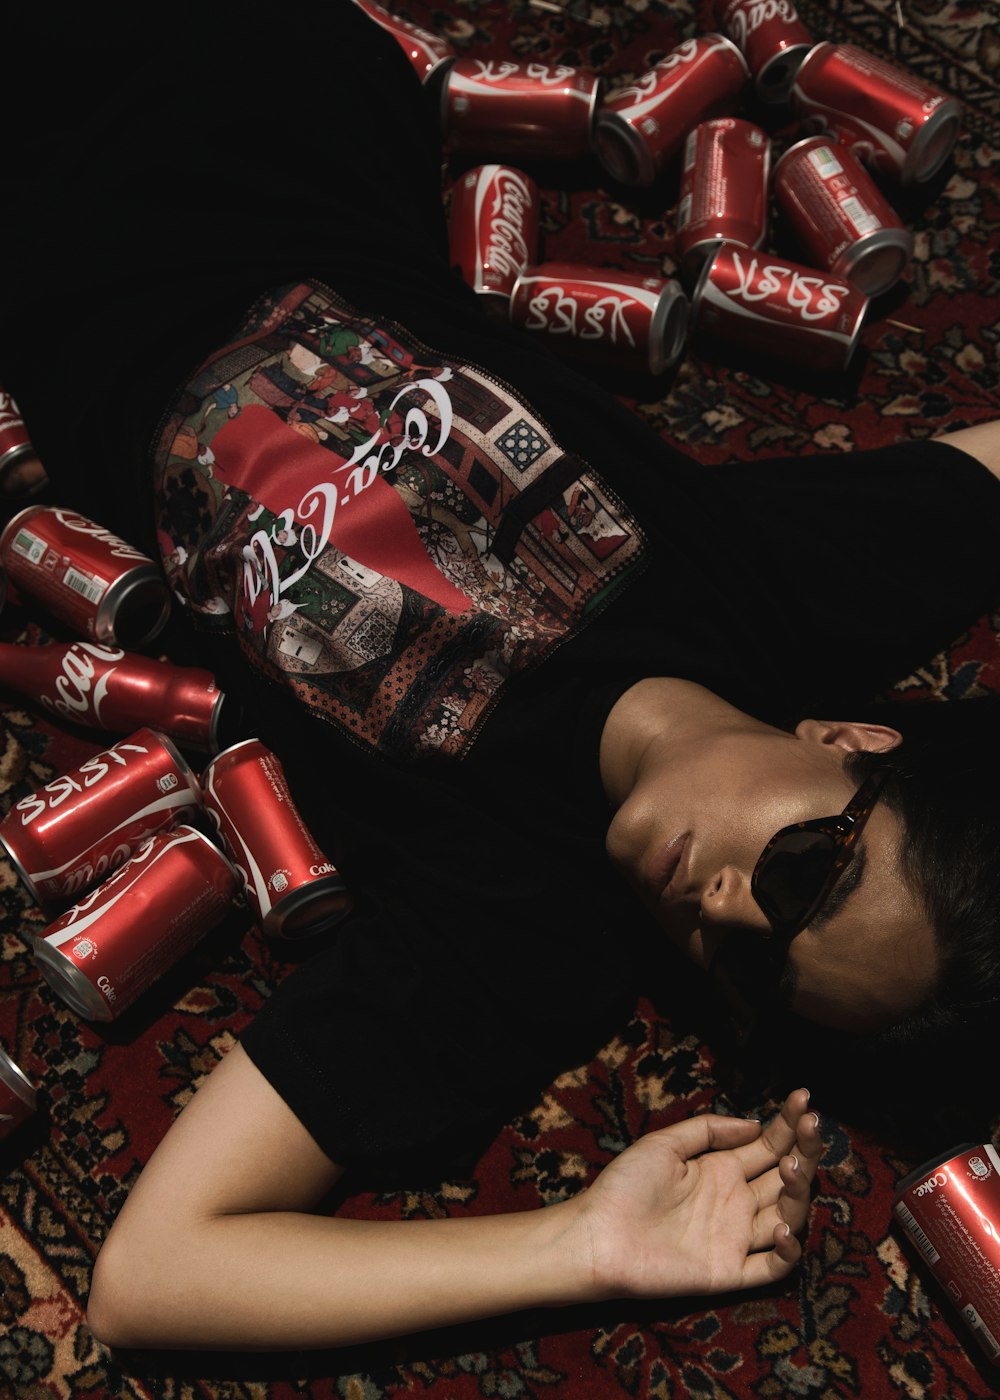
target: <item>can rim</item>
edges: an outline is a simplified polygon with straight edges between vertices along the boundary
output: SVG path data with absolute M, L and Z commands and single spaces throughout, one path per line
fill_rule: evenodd
M 225 757 L 242 748 L 254 745 L 268 751 L 259 738 L 251 736 L 228 746 L 215 754 L 201 772 L 200 783 L 204 787 L 216 765 Z
M 33 1112 L 37 1105 L 37 1096 L 36 1089 L 24 1072 L 0 1045 L 0 1081 L 13 1091 L 16 1096 Z
M 41 894 L 30 875 L 2 832 L 0 832 L 0 844 L 7 859 L 9 859 L 19 877 L 26 887 L 28 891 L 40 907 L 45 908 L 50 903 Z
M 897 283 L 912 255 L 914 242 L 912 233 L 904 228 L 888 228 L 884 227 L 873 231 L 849 245 L 837 259 L 830 269 L 834 274 L 851 280 L 866 296 L 873 297 L 881 295 Z M 863 273 L 863 264 L 874 254 L 894 249 L 898 254 L 895 268 L 891 276 L 868 286 L 858 280 L 859 270 Z
M 754 89 L 759 99 L 769 105 L 778 105 L 786 100 L 794 85 L 802 65 L 815 46 L 808 42 L 802 42 L 779 50 L 769 58 L 759 71 L 754 76 Z M 780 83 L 769 83 L 768 73 L 780 63 L 790 61 L 792 65 L 788 74 Z
M 48 944 L 43 933 L 34 937 L 33 950 L 35 959 L 45 979 L 60 998 L 68 1004 L 72 1010 L 85 1019 L 108 1021 L 112 1019 L 112 1008 L 65 952 Z
M 604 110 L 598 114 L 594 125 L 592 143 L 595 154 L 612 178 L 627 186 L 645 186 L 653 183 L 656 175 L 655 162 L 639 132 L 618 113 Z
M 155 735 L 173 760 L 181 770 L 190 793 L 194 797 L 199 808 L 203 806 L 203 794 L 199 780 L 192 767 L 182 755 L 172 737 L 157 728 L 151 728 L 151 732 Z
M 296 888 L 273 904 L 260 924 L 265 935 L 283 937 L 288 941 L 302 939 L 326 932 L 339 924 L 350 911 L 349 905 L 325 915 L 314 924 L 307 924 L 304 928 L 290 931 L 286 928 L 288 920 L 301 913 L 303 908 L 319 896 L 342 891 L 349 894 L 348 887 L 339 872 L 331 872 Z
M 650 324 L 649 349 L 649 367 L 652 374 L 660 374 L 673 365 L 680 357 L 686 341 L 689 313 L 688 299 L 678 281 L 671 278 L 666 281 L 659 295 Z
M 123 603 L 130 593 L 152 582 L 157 582 L 162 590 L 162 601 L 159 615 L 151 621 L 148 629 L 137 638 L 128 638 L 129 648 L 135 649 L 144 645 L 156 637 L 166 624 L 171 608 L 170 593 L 160 571 L 151 560 L 144 564 L 139 564 L 121 577 L 106 590 L 98 605 L 94 626 L 96 636 L 101 643 L 122 645 L 115 631 L 116 616 Z
M 956 98 L 946 97 L 944 102 L 935 110 L 917 132 L 905 158 L 900 178 L 902 184 L 921 183 L 931 179 L 942 167 L 952 152 L 961 130 L 962 105 Z

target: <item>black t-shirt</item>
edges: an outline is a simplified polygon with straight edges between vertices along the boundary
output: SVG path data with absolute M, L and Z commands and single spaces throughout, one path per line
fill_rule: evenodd
M 316 82 L 274 79 L 272 37 L 252 8 L 191 16 L 172 8 L 155 45 L 139 53 L 89 25 L 70 35 L 45 30 L 41 127 L 20 130 L 15 161 L 24 202 L 1 292 L 0 374 L 18 398 L 62 498 L 117 528 L 150 537 L 147 445 L 196 366 L 234 334 L 250 303 L 270 288 L 315 276 L 367 317 L 394 320 L 431 350 L 499 377 L 548 423 L 564 448 L 595 469 L 642 527 L 644 560 L 624 590 L 535 666 L 514 676 L 461 757 L 380 752 L 308 709 L 264 672 L 248 670 L 234 642 L 211 653 L 230 685 L 255 688 L 260 736 L 280 754 L 306 816 L 359 895 L 359 912 L 278 990 L 243 1040 L 248 1052 L 332 1158 L 357 1161 L 428 1144 L 496 1120 L 512 1094 L 587 1054 L 628 1010 L 640 985 L 651 930 L 603 858 L 606 812 L 597 775 L 597 745 L 610 704 L 637 677 L 664 674 L 693 678 L 765 718 L 786 718 L 821 700 L 827 713 L 903 675 L 995 601 L 989 561 L 1000 513 L 996 482 L 960 452 L 929 443 L 864 454 L 703 470 L 656 438 L 610 397 L 518 335 L 493 328 L 447 267 L 439 197 L 439 160 L 424 96 L 393 42 L 350 6 L 283 8 L 283 35 L 295 54 L 316 56 Z

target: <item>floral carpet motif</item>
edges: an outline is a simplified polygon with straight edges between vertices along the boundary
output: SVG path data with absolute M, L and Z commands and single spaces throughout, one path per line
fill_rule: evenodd
M 210 937 L 121 1020 L 101 1028 L 80 1021 L 41 981 L 24 939 L 44 923 L 11 874 L 1 866 L 0 1043 L 40 1089 L 38 1114 L 0 1147 L 0 1397 L 273 1400 L 305 1395 L 361 1400 L 417 1395 L 433 1400 L 593 1400 L 610 1396 L 723 1398 L 897 1396 L 918 1400 L 964 1400 L 996 1394 L 988 1369 L 952 1324 L 944 1299 L 888 1223 L 894 1182 L 917 1161 L 866 1127 L 825 1115 L 826 1152 L 810 1216 L 804 1264 L 787 1284 L 752 1295 L 526 1314 L 336 1354 L 263 1356 L 111 1354 L 90 1336 L 83 1319 L 91 1265 L 109 1223 L 156 1142 L 286 969 L 274 948 L 235 919 Z M 995 6 L 947 0 L 801 0 L 800 12 L 813 33 L 883 54 L 965 100 L 967 118 L 954 157 L 934 181 L 907 194 L 905 216 L 917 238 L 905 281 L 873 307 L 851 373 L 833 382 L 688 354 L 673 375 L 654 387 L 623 384 L 623 398 L 636 413 L 707 464 L 764 455 L 852 450 L 985 420 L 997 414 L 1000 325 L 1000 33 Z M 534 1207 L 575 1192 L 636 1135 L 706 1108 L 730 1106 L 716 1052 L 687 1021 L 643 1001 L 628 1026 L 588 1064 L 563 1075 L 536 1104 L 506 1126 L 478 1162 L 451 1180 L 350 1196 L 342 1209 L 362 1217 L 419 1218 Z M 714 26 L 710 6 L 685 0 L 570 0 L 537 5 L 520 0 L 393 1 L 398 11 L 447 36 L 461 52 L 583 65 L 604 74 L 611 87 L 627 81 L 685 37 Z M 595 164 L 569 178 L 543 171 L 545 257 L 672 275 L 675 175 L 641 199 L 609 187 Z M 35 709 L 11 700 L 0 712 L 0 786 L 4 806 L 101 745 L 94 737 L 58 731 Z M 999 618 L 986 618 L 899 687 L 908 697 L 956 699 L 1000 688 Z M 39 640 L 37 624 L 9 605 L 0 617 L 3 640 Z

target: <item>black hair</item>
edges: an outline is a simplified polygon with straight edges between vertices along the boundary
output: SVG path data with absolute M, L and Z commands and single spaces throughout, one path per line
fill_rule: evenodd
M 951 702 L 905 703 L 881 707 L 867 718 L 894 725 L 904 737 L 901 745 L 885 753 L 857 752 L 846 757 L 845 770 L 858 784 L 878 768 L 888 772 L 879 800 L 899 817 L 902 834 L 900 859 L 903 878 L 921 903 L 936 936 L 940 970 L 934 991 L 918 1010 L 887 1034 L 894 1040 L 910 1042 L 933 1032 L 973 1030 L 1000 1011 L 1000 702 L 991 698 Z

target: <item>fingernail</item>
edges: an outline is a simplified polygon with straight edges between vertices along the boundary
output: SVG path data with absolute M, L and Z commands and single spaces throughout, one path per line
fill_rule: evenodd
M 784 1226 L 784 1238 L 787 1239 L 791 1236 L 791 1231 L 789 1226 L 786 1223 Z
M 814 1126 L 818 1132 L 820 1124 L 819 1116 L 814 1112 L 808 1116 L 813 1119 Z
M 798 1158 L 793 1153 L 790 1158 L 793 1172 L 798 1173 L 800 1170 L 800 1166 Z
M 802 1090 L 806 1097 L 806 1102 L 808 1103 L 810 1099 L 810 1092 L 807 1088 Z

